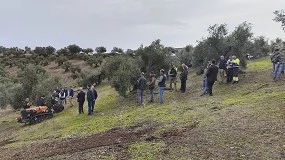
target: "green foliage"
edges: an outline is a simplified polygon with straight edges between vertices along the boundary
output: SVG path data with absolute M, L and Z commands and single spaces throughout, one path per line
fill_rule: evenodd
M 94 52 L 95 51 L 91 48 L 86 48 L 88 49 L 82 49 L 82 52 L 86 54 L 89 54 Z
M 104 65 L 102 73 L 109 81 L 112 87 L 122 96 L 126 96 L 128 92 L 132 89 L 132 86 L 136 84 L 136 81 L 140 72 L 140 70 L 136 59 L 132 58 L 128 56 L 119 56 L 111 58 L 110 57 L 107 61 L 106 59 L 106 64 Z
M 192 65 L 192 59 L 194 52 L 194 47 L 190 45 L 189 45 L 184 48 L 186 49 L 184 49 L 176 54 L 176 55 L 178 58 L 181 64 L 182 63 L 183 63 L 187 65 L 188 66 Z
M 105 47 L 101 46 L 102 47 L 98 47 L 94 50 L 99 54 L 104 53 L 107 51 Z
M 63 48 L 57 51 L 57 54 L 61 56 L 67 56 L 65 57 L 70 56 L 70 54 L 69 50 L 65 47 L 66 48 Z
M 275 18 L 273 20 L 276 22 L 281 22 L 282 29 L 285 31 L 285 14 L 283 10 L 279 11 L 272 12 L 275 14 Z
M 112 51 L 110 52 L 115 53 L 117 52 L 118 53 L 123 53 L 124 52 L 122 48 L 115 47 L 114 46 Z
M 155 40 L 157 41 L 153 41 L 151 45 L 146 47 L 141 46 L 136 52 L 137 55 L 140 56 L 143 62 L 142 66 L 138 66 L 142 68 L 143 68 L 144 71 L 149 73 L 149 72 L 153 71 L 157 73 L 159 73 L 160 68 L 161 69 L 165 69 L 166 70 L 170 69 L 170 65 L 172 61 L 171 53 L 168 48 L 165 48 L 161 43 L 160 45 L 160 40 Z
M 50 98 L 49 98 L 51 94 L 54 90 L 55 88 L 59 87 L 63 86 L 62 85 L 59 78 L 57 77 L 51 77 L 49 78 L 44 80 L 37 84 L 33 89 L 33 91 L 31 95 L 31 99 L 35 102 L 37 102 L 40 97 L 44 95 L 46 97 L 46 101 L 50 106 Z
M 62 68 L 66 71 L 64 72 L 68 72 L 72 66 L 71 62 L 69 61 L 65 61 L 62 66 Z
M 67 46 L 67 48 L 69 52 L 71 55 L 70 54 L 71 58 L 75 58 L 77 54 L 81 52 L 82 49 L 77 45 L 74 44 L 72 45 Z
M 56 61 L 58 64 L 58 66 L 60 66 L 64 64 L 64 62 L 68 61 L 68 60 L 65 56 L 61 56 L 59 57 L 58 57 Z
M 254 57 L 254 58 L 258 58 L 267 56 L 270 51 L 270 46 L 268 42 L 269 41 L 264 38 L 266 37 L 261 36 L 259 37 L 254 38 L 253 42 L 249 42 L 249 46 L 248 53 Z
M 75 74 L 76 72 L 80 73 L 81 72 L 81 68 L 77 65 L 73 65 L 70 67 L 70 71 Z
M 81 86 L 86 87 L 86 86 L 95 84 L 97 85 L 101 83 L 102 81 L 102 74 L 100 72 L 96 71 L 89 73 L 85 73 L 80 75 L 80 73 L 77 75 L 75 75 L 81 78 L 78 80 L 78 84 Z

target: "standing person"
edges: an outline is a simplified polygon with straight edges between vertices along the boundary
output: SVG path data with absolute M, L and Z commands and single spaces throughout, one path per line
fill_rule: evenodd
M 92 90 L 94 95 L 94 100 L 93 105 L 91 111 L 92 115 L 94 113 L 94 109 L 96 101 L 98 97 L 98 93 L 95 88 L 96 87 L 92 86 Z
M 90 85 L 88 85 L 87 90 L 88 88 L 87 94 L 88 108 L 88 116 L 92 115 L 93 114 L 92 111 L 93 104 L 95 99 L 93 90 L 92 90 Z
M 226 66 L 227 64 L 227 83 L 231 83 L 233 80 L 233 61 L 232 56 L 230 56 L 228 61 L 227 62 Z
M 69 94 L 67 86 L 65 86 L 63 90 L 64 90 L 65 96 L 65 104 L 67 104 L 67 99 L 69 98 Z
M 273 60 L 272 60 L 275 65 L 274 74 L 274 80 L 276 80 L 276 78 L 279 79 L 281 78 L 281 74 L 283 66 L 285 59 L 284 55 L 279 51 L 279 48 L 276 48 L 274 52 L 274 55 Z
M 236 83 L 238 83 L 239 79 L 238 77 L 239 71 L 240 61 L 234 54 L 233 57 L 233 84 Z
M 164 90 L 166 86 L 166 77 L 164 69 L 161 69 L 160 72 L 160 77 L 158 81 L 159 90 L 160 100 L 160 104 L 163 104 L 164 102 Z
M 203 92 L 201 96 L 202 96 L 208 93 L 208 89 L 207 78 L 207 73 L 208 69 L 211 65 L 211 64 L 210 62 L 204 70 L 203 77 L 203 83 L 202 81 L 203 85 Z
M 23 109 L 27 109 L 31 107 L 32 104 L 31 103 L 29 98 L 26 98 L 23 102 Z
M 150 80 L 148 84 L 147 84 L 149 88 L 150 92 L 150 101 L 148 102 L 154 102 L 154 91 L 156 80 L 156 76 L 154 72 L 152 71 L 151 70 L 150 76 Z
M 69 99 L 70 107 L 73 107 L 73 103 L 74 93 L 74 88 L 73 90 L 72 86 L 70 86 L 69 93 Z
M 216 65 L 216 61 L 214 60 L 212 60 L 211 66 L 208 68 L 207 73 L 207 81 L 209 93 L 210 96 L 213 96 L 212 89 L 213 91 L 213 86 L 215 82 L 216 80 L 217 82 L 217 77 L 219 70 L 219 69 Z
M 182 71 L 180 75 L 181 83 L 181 88 L 180 89 L 181 93 L 185 93 L 186 89 L 186 83 L 188 75 L 188 67 L 184 64 L 182 64 Z
M 174 88 L 176 92 L 177 90 L 177 69 L 172 63 L 172 66 L 170 67 L 173 67 L 169 70 L 170 82 L 170 90 L 173 90 L 172 85 L 174 82 Z
M 226 68 L 227 60 L 223 57 L 225 56 L 221 56 L 220 58 L 219 67 L 219 73 L 222 83 L 225 81 L 225 76 Z
M 60 104 L 63 105 L 65 104 L 66 96 L 66 95 L 63 89 L 62 89 L 59 94 Z
M 77 100 L 79 108 L 79 114 L 83 114 L 84 112 L 83 108 L 85 100 L 85 93 L 81 87 L 80 90 L 78 94 L 77 95 Z
M 147 82 L 146 78 L 144 76 L 144 72 L 142 72 L 140 77 L 137 81 L 137 96 L 139 105 L 143 105 L 144 100 L 143 98 L 144 92 L 146 88 Z
M 43 95 L 39 98 L 38 102 L 38 106 L 45 106 L 46 105 L 45 100 L 45 96 Z

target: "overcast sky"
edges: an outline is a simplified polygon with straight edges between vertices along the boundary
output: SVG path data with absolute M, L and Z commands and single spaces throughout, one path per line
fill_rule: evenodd
M 231 32 L 235 27 L 245 21 L 252 23 L 255 36 L 262 35 L 272 39 L 279 37 L 285 40 L 285 34 L 281 28 L 281 24 L 271 21 L 274 17 L 273 11 L 282 9 L 281 6 L 285 7 L 285 0 L 182 0 L 1 0 L 0 5 L 0 45 L 8 47 L 15 46 L 23 48 L 27 46 L 33 47 L 38 46 L 46 46 L 51 45 L 58 49 L 71 44 L 76 44 L 84 48 L 89 47 L 94 48 L 100 46 L 105 46 L 109 51 L 115 46 L 125 49 L 129 48 L 134 49 L 138 48 L 141 44 L 148 45 L 155 39 L 161 39 L 163 44 L 174 47 L 183 47 L 189 44 L 195 45 L 196 41 L 208 36 L 207 29 L 210 25 L 226 23 Z

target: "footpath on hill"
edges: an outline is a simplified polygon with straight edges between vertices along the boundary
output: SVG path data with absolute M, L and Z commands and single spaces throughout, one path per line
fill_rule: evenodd
M 13 142 L 13 140 L 8 140 L 0 142 L 1 154 L 2 158 L 14 160 L 19 159 L 187 159 L 191 158 L 196 159 L 285 159 L 285 124 L 284 120 L 285 116 L 285 111 L 284 107 L 285 101 L 285 93 L 284 88 L 285 80 L 283 76 L 281 82 L 275 82 L 271 79 L 272 75 L 267 59 L 262 59 L 251 62 L 248 69 L 245 74 L 240 75 L 241 82 L 237 85 L 215 84 L 214 97 L 200 97 L 200 77 L 196 76 L 191 76 L 188 81 L 188 89 L 186 94 L 183 94 L 167 91 L 167 98 L 169 98 L 169 103 L 164 106 L 156 104 L 143 108 L 138 108 L 135 106 L 131 106 L 132 110 L 126 117 L 130 119 L 136 119 L 136 110 L 140 110 L 139 116 L 144 117 L 144 113 L 153 113 L 149 111 L 155 108 L 158 113 L 153 115 L 160 118 L 154 119 L 150 114 L 148 119 L 139 119 L 138 123 L 132 125 L 113 127 L 107 131 L 80 137 L 70 138 L 59 138 L 55 139 L 51 138 L 46 142 L 13 148 L 14 147 L 4 147 Z M 120 113 L 111 113 L 115 115 Z

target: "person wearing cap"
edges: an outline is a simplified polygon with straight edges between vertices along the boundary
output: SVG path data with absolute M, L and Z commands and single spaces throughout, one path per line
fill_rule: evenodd
M 156 76 L 154 72 L 152 71 L 151 70 L 150 76 L 150 80 L 148 84 L 147 84 L 149 88 L 150 92 L 150 102 L 154 102 L 154 91 L 156 80 Z
M 144 92 L 146 88 L 147 84 L 147 81 L 144 75 L 144 72 L 142 72 L 140 77 L 137 81 L 137 91 L 138 101 L 139 105 L 143 105 L 144 100 L 143 98 Z
M 181 93 L 185 93 L 186 89 L 186 85 L 188 74 L 188 67 L 184 64 L 182 64 L 182 71 L 180 75 L 181 85 L 180 91 Z
M 207 80 L 209 95 L 212 96 L 213 96 L 212 90 L 213 88 L 213 84 L 214 86 L 215 81 L 217 81 L 217 77 L 219 70 L 219 69 L 216 65 L 216 61 L 214 60 L 212 60 L 211 66 L 208 68 L 207 73 Z
M 163 104 L 164 102 L 164 90 L 166 86 L 166 77 L 164 69 L 161 69 L 160 72 L 160 77 L 158 81 L 159 90 L 160 100 L 160 104 Z
M 284 53 L 282 53 L 280 52 L 278 47 L 277 47 L 274 52 L 274 58 L 273 56 L 272 61 L 275 65 L 274 74 L 274 80 L 279 80 L 281 78 L 281 74 L 284 63 L 285 65 L 285 60 Z

